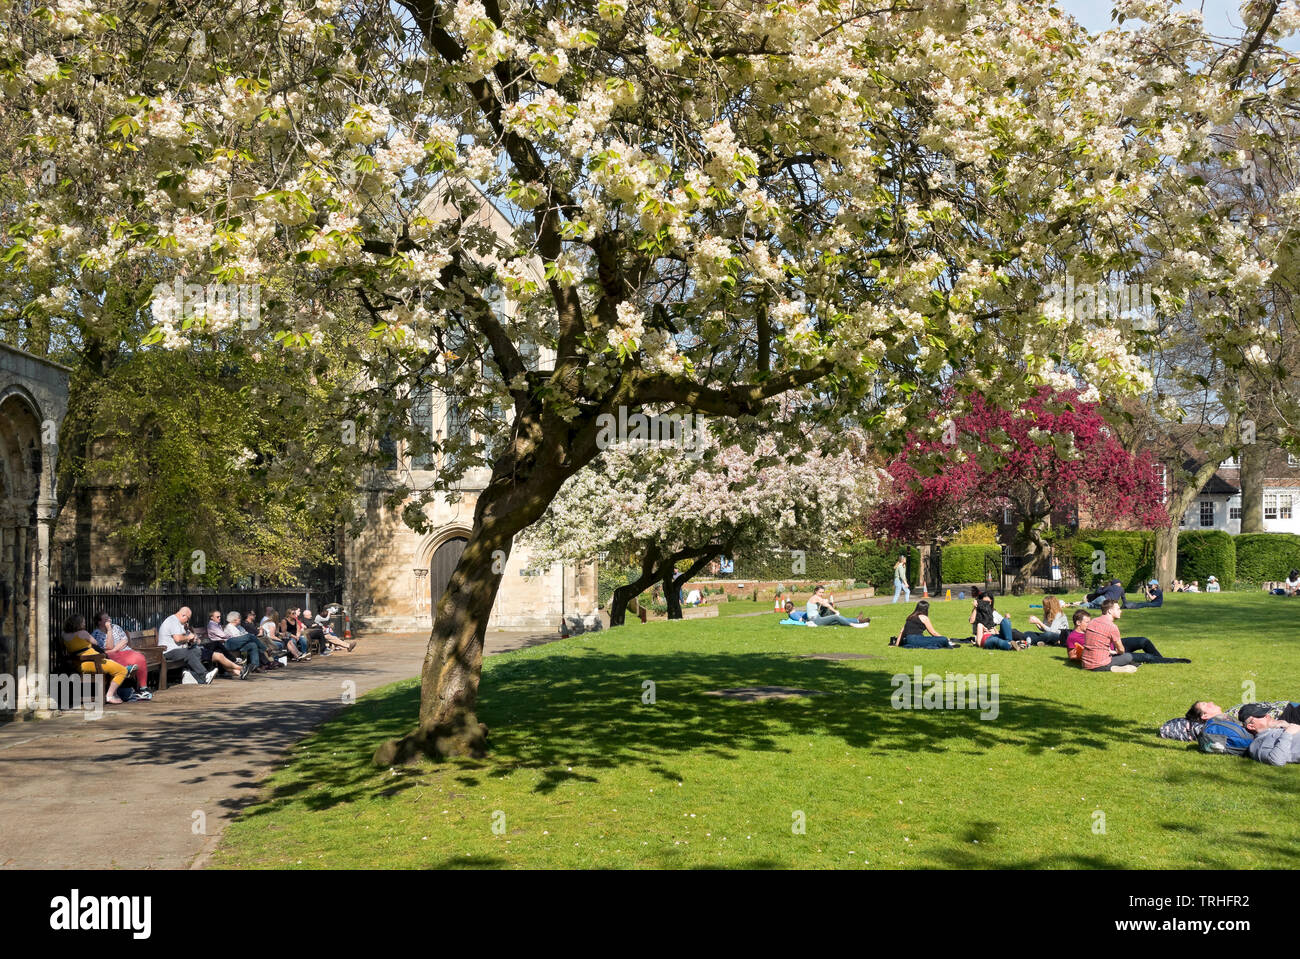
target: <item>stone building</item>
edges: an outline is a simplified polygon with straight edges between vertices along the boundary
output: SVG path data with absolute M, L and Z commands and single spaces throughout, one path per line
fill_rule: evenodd
M 0 343 L 0 484 L 0 617 L 0 714 L 44 714 L 48 706 L 41 691 L 47 687 L 34 679 L 50 675 L 50 637 L 49 608 L 51 528 L 57 511 L 56 488 L 57 438 L 67 409 L 68 369 Z
M 491 472 L 485 465 L 466 470 L 455 496 L 440 496 L 424 509 L 434 531 L 425 535 L 415 533 L 402 522 L 400 511 L 387 510 L 382 495 L 398 479 L 411 490 L 430 490 L 442 463 L 433 458 L 419 459 L 398 448 L 393 469 L 373 475 L 360 490 L 366 521 L 357 538 L 343 537 L 344 600 L 355 620 L 369 628 L 422 629 L 432 626 L 432 607 L 444 590 L 471 530 L 478 493 L 485 488 Z M 535 569 L 527 550 L 516 544 L 507 563 L 489 626 L 498 629 L 559 629 L 562 619 L 575 625 L 595 612 L 597 589 L 596 559 L 580 564 L 554 564 L 546 569 Z M 453 400 L 431 391 L 414 404 L 418 423 L 435 442 L 463 429 Z M 473 223 L 508 238 L 513 227 L 485 196 Z M 434 222 L 456 214 L 436 188 L 421 204 L 421 212 Z M 529 360 L 534 368 L 543 369 L 554 360 L 543 351 Z M 498 308 L 508 317 L 508 302 L 498 299 Z M 537 281 L 545 283 L 539 268 Z

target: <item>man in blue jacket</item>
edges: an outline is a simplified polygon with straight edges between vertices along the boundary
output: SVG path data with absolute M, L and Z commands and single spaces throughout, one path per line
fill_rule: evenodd
M 1158 608 L 1163 605 L 1163 592 L 1157 579 L 1151 579 L 1143 590 L 1145 601 L 1125 604 L 1124 609 Z

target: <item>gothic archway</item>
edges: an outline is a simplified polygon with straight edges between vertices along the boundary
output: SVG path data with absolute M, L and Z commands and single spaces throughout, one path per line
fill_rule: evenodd
M 431 616 L 436 617 L 437 604 L 447 587 L 456 566 L 467 543 L 467 538 L 460 536 L 454 536 L 442 542 L 434 551 L 430 563 L 430 601 Z

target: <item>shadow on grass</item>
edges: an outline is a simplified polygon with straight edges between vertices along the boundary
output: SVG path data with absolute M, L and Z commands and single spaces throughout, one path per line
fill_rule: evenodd
M 998 717 L 982 721 L 978 710 L 902 710 L 891 707 L 891 673 L 857 664 L 797 658 L 796 654 L 679 652 L 660 654 L 556 655 L 498 662 L 485 680 L 478 715 L 489 726 L 492 755 L 487 761 L 454 761 L 439 767 L 468 789 L 480 784 L 482 777 L 502 777 L 523 769 L 541 773 L 535 791 L 548 794 L 565 781 L 598 782 L 602 771 L 638 766 L 670 782 L 682 778 L 675 767 L 679 757 L 707 755 L 726 760 L 754 752 L 788 752 L 787 737 L 832 737 L 856 749 L 977 755 L 998 746 L 1013 746 L 1032 756 L 1053 749 L 1058 756 L 1097 751 L 1153 734 L 1145 725 L 1001 686 Z M 418 709 L 418 684 L 413 681 L 367 697 L 323 727 L 298 750 L 288 771 L 275 779 L 264 802 L 246 814 L 256 817 L 296 800 L 311 811 L 393 794 L 424 784 L 429 764 L 378 771 L 368 761 L 378 743 L 406 731 Z M 706 694 L 711 690 L 746 686 L 789 686 L 819 690 L 827 695 L 780 701 L 735 702 Z M 925 669 L 961 672 L 976 665 L 946 658 Z M 647 679 L 655 683 L 655 703 L 642 702 Z

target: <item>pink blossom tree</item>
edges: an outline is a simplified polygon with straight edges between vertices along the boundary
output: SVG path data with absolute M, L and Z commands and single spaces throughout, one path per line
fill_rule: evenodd
M 911 438 L 904 453 L 886 467 L 895 491 L 873 515 L 874 528 L 898 540 L 929 542 L 934 548 L 972 518 L 1003 508 L 1013 512 L 1028 554 L 1015 582 L 1020 587 L 1041 564 L 1047 551 L 1043 533 L 1050 514 L 1067 509 L 1086 510 L 1094 525 L 1133 524 L 1148 528 L 1166 522 L 1159 468 L 1146 451 L 1134 453 L 1125 448 L 1105 420 L 1097 403 L 1083 399 L 1079 389 L 1056 391 L 1043 387 L 1017 410 L 1004 409 L 975 394 L 960 407 L 953 401 L 939 439 Z

